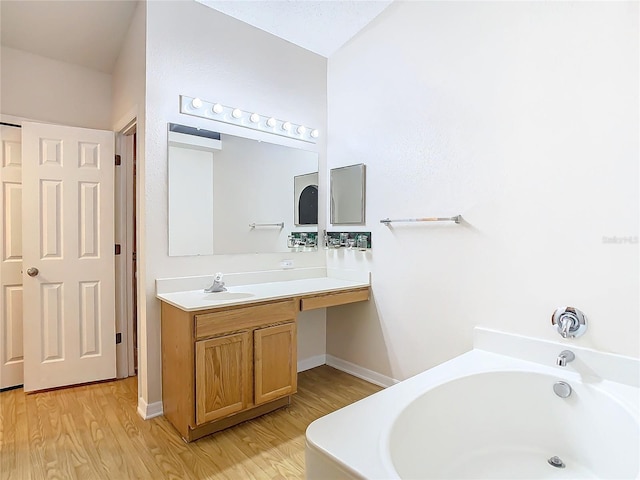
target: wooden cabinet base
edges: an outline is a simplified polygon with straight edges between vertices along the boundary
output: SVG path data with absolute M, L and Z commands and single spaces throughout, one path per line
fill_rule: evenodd
M 188 434 L 188 438 L 183 438 L 186 442 L 190 442 L 240 423 L 257 417 L 288 405 L 291 403 L 291 396 L 287 396 L 255 407 L 238 413 L 229 417 L 208 423 L 199 427 L 193 428 L 189 427 Z
M 299 311 L 367 300 L 369 296 L 369 287 L 352 290 L 280 299 L 194 311 L 186 311 L 162 301 L 161 326 L 163 387 L 162 391 L 164 415 L 187 443 L 290 404 L 292 395 L 297 391 L 297 337 L 296 316 Z

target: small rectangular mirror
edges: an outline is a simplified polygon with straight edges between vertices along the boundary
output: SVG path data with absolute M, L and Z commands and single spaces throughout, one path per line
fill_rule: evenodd
M 338 224 L 365 224 L 365 164 L 354 165 L 330 169 L 330 223 L 335 225 Z

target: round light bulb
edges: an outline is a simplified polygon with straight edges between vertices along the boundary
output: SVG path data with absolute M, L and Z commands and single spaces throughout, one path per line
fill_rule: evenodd
M 319 131 L 317 129 L 313 129 L 310 133 L 310 136 L 313 138 L 318 138 L 319 136 Z
M 252 113 L 250 116 L 250 121 L 253 123 L 258 123 L 260 118 L 260 116 L 256 113 Z
M 219 114 L 223 112 L 223 107 L 221 104 L 217 103 L 213 105 L 212 109 L 215 114 Z
M 276 125 L 276 120 L 273 116 L 266 121 L 267 126 L 271 127 L 275 127 Z
M 287 121 L 283 123 L 282 128 L 283 130 L 287 131 L 287 132 L 291 130 L 291 123 Z
M 300 135 L 304 135 L 306 131 L 306 128 L 303 126 L 301 125 L 297 127 L 296 132 Z
M 191 105 L 193 108 L 198 109 L 202 107 L 202 103 L 201 99 L 197 98 L 194 98 L 191 103 Z
M 242 111 L 239 109 L 237 108 L 233 110 L 232 113 L 233 118 L 240 118 L 242 114 Z

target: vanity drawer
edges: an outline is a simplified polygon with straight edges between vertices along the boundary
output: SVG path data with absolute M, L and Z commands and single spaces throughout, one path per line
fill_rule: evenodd
M 369 300 L 369 287 L 364 288 L 355 290 L 317 295 L 301 298 L 300 303 L 300 311 L 323 308 L 351 303 Z
M 204 338 L 231 332 L 287 321 L 294 321 L 296 316 L 296 305 L 293 299 L 288 300 L 272 302 L 266 304 L 221 310 L 214 312 L 203 314 L 195 315 L 195 335 L 196 339 Z

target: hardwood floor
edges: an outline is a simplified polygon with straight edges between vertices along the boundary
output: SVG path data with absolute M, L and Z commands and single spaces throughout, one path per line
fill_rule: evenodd
M 172 426 L 162 417 L 144 421 L 137 414 L 137 377 L 28 395 L 21 388 L 0 393 L 0 479 L 145 479 L 304 479 L 304 434 L 307 426 L 315 419 L 378 391 L 379 387 L 327 366 L 322 366 L 300 373 L 298 377 L 298 390 L 290 406 L 189 444 L 184 443 Z

